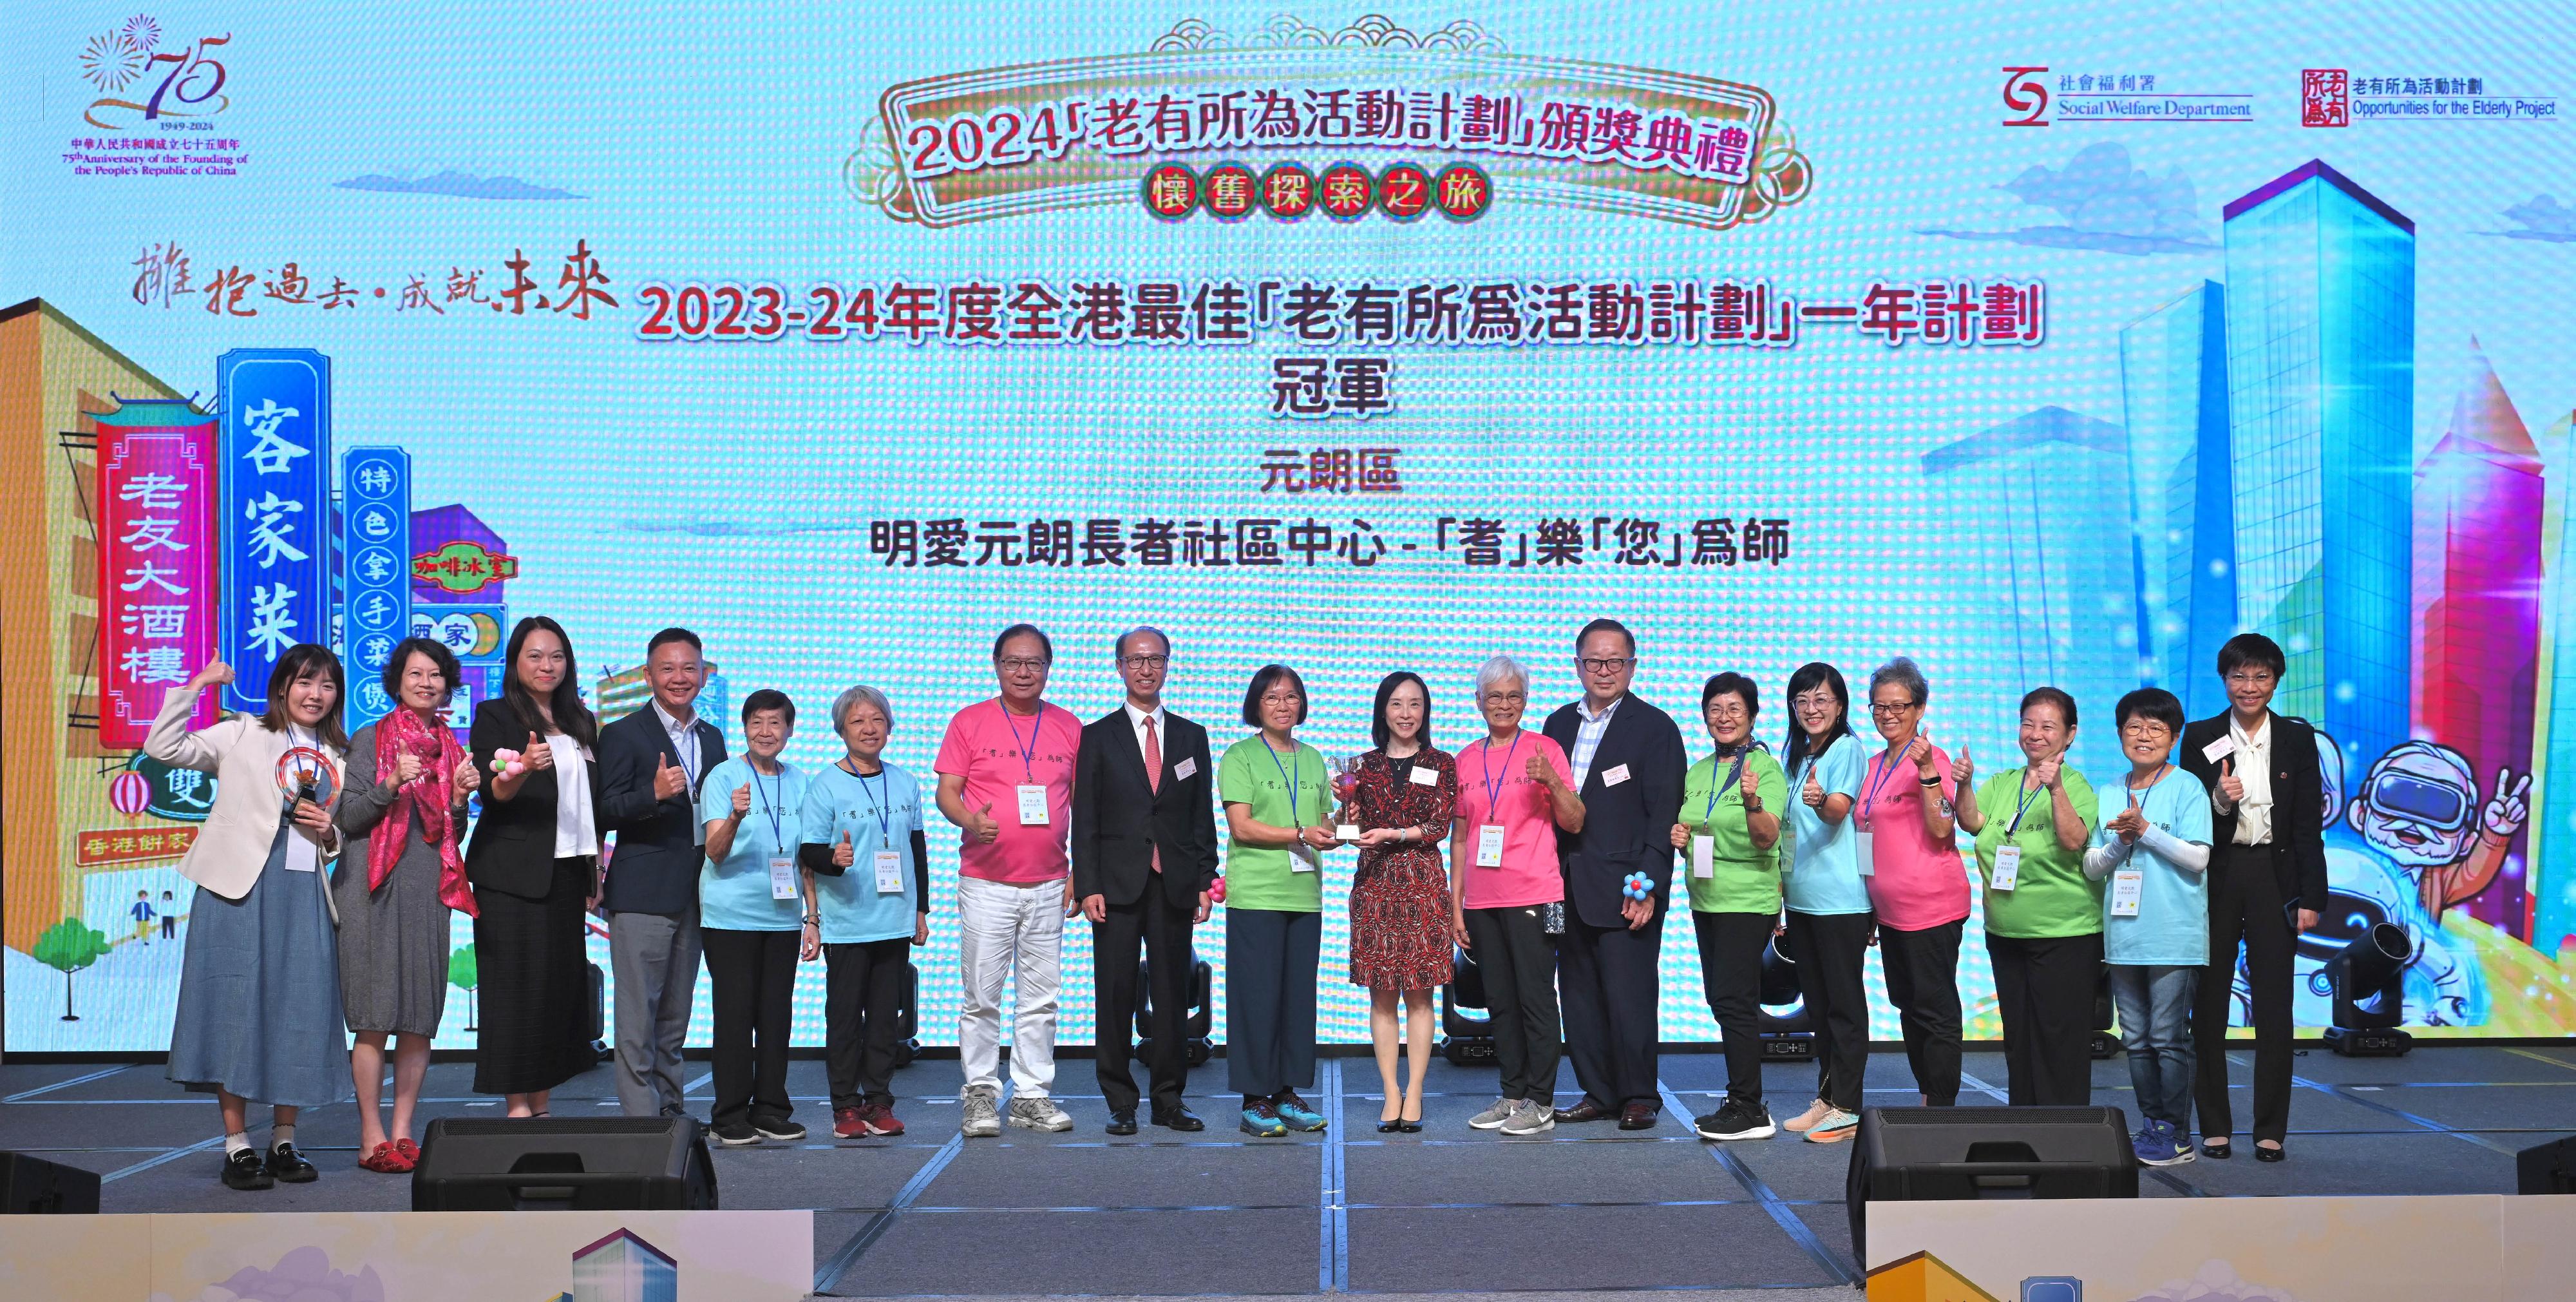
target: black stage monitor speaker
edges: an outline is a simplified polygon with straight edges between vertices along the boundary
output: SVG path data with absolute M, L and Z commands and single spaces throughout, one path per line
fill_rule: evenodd
M 2517 1154 L 2517 1189 L 2519 1194 L 2576 1194 L 2576 1136 L 2524 1149 Z M 18 1210 L 13 1201 L 11 1210 Z
M 1865 1205 L 1872 1201 L 2138 1197 L 2139 1170 L 2122 1109 L 2099 1107 L 1868 1108 L 1864 1109 L 1847 1181 L 1847 1206 L 1855 1255 L 1864 1260 Z
M 15 1214 L 39 1213 L 94 1214 L 100 1212 L 100 1175 L 87 1169 L 56 1163 L 19 1153 L 0 1151 L 0 1213 Z
M 413 1211 L 580 1210 L 714 1210 L 718 1207 L 716 1183 L 701 1125 L 692 1118 L 441 1118 L 430 1121 L 413 1178 Z

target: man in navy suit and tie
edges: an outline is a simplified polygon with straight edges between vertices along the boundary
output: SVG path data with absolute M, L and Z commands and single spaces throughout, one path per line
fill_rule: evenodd
M 666 628 L 649 641 L 645 671 L 652 695 L 650 706 L 614 721 L 600 732 L 601 829 L 617 831 L 602 902 L 609 919 L 615 994 L 615 1078 L 622 1109 L 629 1116 L 685 1116 L 681 1059 L 702 952 L 697 894 L 705 827 L 696 816 L 697 788 L 704 775 L 728 756 L 722 732 L 693 713 L 705 675 L 700 638 L 684 628 Z
M 1652 1129 L 1659 1111 L 1657 1011 L 1660 945 L 1674 855 L 1668 835 L 1678 817 L 1688 757 L 1679 728 L 1668 714 L 1629 693 L 1638 658 L 1634 636 L 1616 620 L 1597 619 L 1577 637 L 1577 662 L 1585 697 L 1552 713 L 1542 731 L 1565 751 L 1587 815 L 1582 830 L 1557 835 L 1566 886 L 1566 916 L 1560 944 L 1559 981 L 1569 1058 L 1584 1095 L 1576 1106 L 1554 1112 L 1557 1122 L 1580 1123 L 1616 1116 L 1620 1130 Z M 1652 882 L 1645 900 L 1626 896 L 1623 882 L 1640 871 Z
M 1149 970 L 1151 1120 L 1178 1131 L 1199 1131 L 1204 1125 L 1183 1103 L 1188 1065 L 1183 1036 L 1194 984 L 1191 928 L 1207 918 L 1218 865 L 1210 754 L 1204 727 L 1164 710 L 1160 697 L 1169 670 L 1171 643 L 1161 631 L 1144 626 L 1118 638 L 1113 653 L 1127 692 L 1123 706 L 1082 729 L 1072 795 L 1070 859 L 1074 893 L 1094 928 L 1098 1078 L 1110 1115 L 1108 1134 L 1134 1135 L 1139 1092 L 1130 1069 L 1140 945 Z

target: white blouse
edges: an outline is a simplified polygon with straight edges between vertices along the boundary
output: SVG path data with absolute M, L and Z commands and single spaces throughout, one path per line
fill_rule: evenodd
M 544 738 L 553 754 L 557 790 L 555 856 L 559 858 L 597 854 L 599 846 L 587 775 L 588 759 L 582 748 L 566 734 L 550 733 Z

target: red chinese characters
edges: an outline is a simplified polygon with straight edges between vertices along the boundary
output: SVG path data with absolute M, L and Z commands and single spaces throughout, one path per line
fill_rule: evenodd
M 1175 221 L 1186 218 L 1199 204 L 1199 180 L 1191 168 L 1181 164 L 1166 164 L 1148 172 L 1143 187 L 1143 199 L 1148 210 L 1161 219 Z
M 1302 218 L 1314 208 L 1316 201 L 1316 177 L 1299 164 L 1283 163 L 1273 167 L 1262 175 L 1260 187 L 1260 201 L 1263 209 L 1276 219 L 1293 222 Z
M 183 685 L 215 654 L 213 613 L 219 597 L 214 526 L 216 418 L 198 413 L 183 400 L 132 400 L 98 419 L 97 551 L 99 559 L 99 743 L 110 750 L 139 748 L 167 690 Z M 201 706 L 196 724 L 211 723 L 214 703 L 210 696 Z

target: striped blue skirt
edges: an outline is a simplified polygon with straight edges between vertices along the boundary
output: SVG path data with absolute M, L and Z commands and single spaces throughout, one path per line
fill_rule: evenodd
M 324 873 L 289 871 L 284 865 L 292 824 L 283 819 L 261 874 L 245 897 L 233 902 L 199 886 L 191 902 L 182 976 L 166 1075 L 191 1090 L 224 1092 L 267 1104 L 313 1108 L 353 1097 L 336 947 Z

